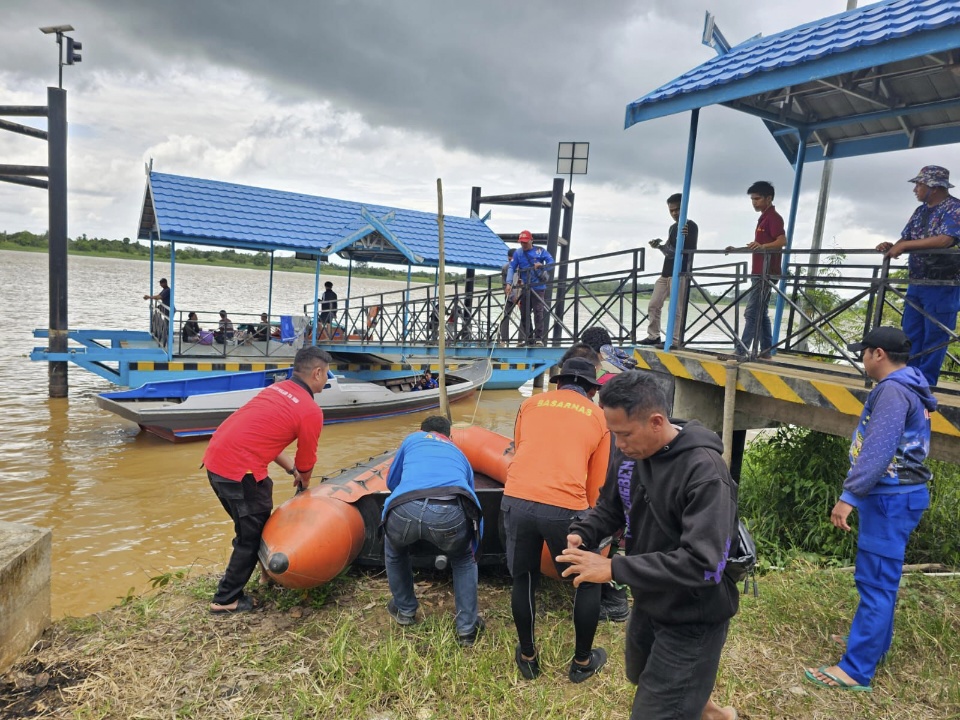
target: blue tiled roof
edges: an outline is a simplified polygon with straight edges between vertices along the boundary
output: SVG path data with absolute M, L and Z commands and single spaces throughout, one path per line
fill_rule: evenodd
M 259 250 L 281 250 L 314 253 L 324 252 L 348 236 L 369 234 L 373 230 L 361 214 L 363 207 L 377 219 L 393 212 L 393 219 L 384 225 L 400 244 L 416 257 L 415 264 L 435 266 L 439 263 L 436 214 L 375 205 L 156 172 L 150 172 L 148 194 L 142 215 L 139 238 L 148 239 L 155 223 L 161 240 Z M 445 215 L 444 230 L 446 264 L 483 269 L 499 269 L 505 260 L 506 246 L 496 233 L 478 219 Z
M 721 56 L 717 56 L 635 101 L 627 106 L 625 128 L 641 121 L 780 88 L 811 77 L 786 78 L 782 71 L 833 59 L 838 60 L 831 72 L 849 71 L 958 46 L 956 33 L 938 35 L 930 48 L 918 43 L 896 47 L 890 42 L 902 39 L 918 40 L 918 36 L 960 26 L 960 0 L 887 0 L 822 19 L 777 34 L 743 43 Z M 858 57 L 854 66 L 845 66 L 841 58 L 853 59 L 854 51 L 877 48 L 877 55 Z M 747 88 L 743 82 L 749 79 L 757 80 Z M 686 96 L 690 96 L 686 103 L 673 102 Z M 829 73 L 813 75 L 821 78 Z

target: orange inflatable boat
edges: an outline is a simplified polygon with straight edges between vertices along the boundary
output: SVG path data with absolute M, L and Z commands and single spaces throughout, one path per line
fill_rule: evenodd
M 386 480 L 394 452 L 377 456 L 324 480 L 292 498 L 276 509 L 264 528 L 259 556 L 270 577 L 284 587 L 306 589 L 328 582 L 353 563 L 382 566 L 384 562 L 382 537 L 378 530 L 384 501 L 388 494 Z M 485 530 L 477 560 L 482 565 L 505 565 L 505 552 L 500 521 L 500 506 L 507 467 L 512 457 L 512 441 L 507 437 L 479 427 L 453 429 L 452 439 L 468 458 L 475 472 L 475 488 L 485 518 Z M 446 560 L 424 543 L 412 551 L 415 565 L 442 567 Z

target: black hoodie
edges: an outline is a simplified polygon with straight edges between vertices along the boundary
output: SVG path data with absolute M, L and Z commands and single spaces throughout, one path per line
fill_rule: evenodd
M 722 458 L 722 444 L 718 435 L 696 421 L 671 421 L 681 429 L 674 441 L 645 460 L 633 460 L 618 450 L 613 454 L 598 503 L 584 519 L 574 522 L 569 531 L 582 537 L 586 548 L 596 547 L 601 539 L 626 526 L 626 554 L 614 557 L 611 571 L 615 581 L 631 586 L 635 604 L 653 619 L 667 624 L 718 623 L 728 619 L 737 613 L 739 598 L 737 587 L 723 572 L 731 547 L 737 540 L 737 488 Z

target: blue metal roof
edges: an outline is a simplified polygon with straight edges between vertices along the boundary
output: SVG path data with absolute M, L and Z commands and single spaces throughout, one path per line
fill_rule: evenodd
M 430 266 L 438 265 L 438 228 L 435 214 L 156 172 L 150 171 L 138 238 L 265 251 L 282 250 L 313 254 L 334 254 L 363 261 Z M 505 243 L 479 219 L 444 215 L 445 263 L 455 266 L 482 269 L 500 269 L 506 255 Z
M 958 141 L 960 134 L 956 127 L 960 118 L 960 85 L 956 77 L 960 36 L 960 0 L 887 0 L 819 20 L 764 38 L 747 41 L 708 61 L 626 106 L 625 128 L 646 120 L 720 103 L 762 118 L 773 131 L 788 128 L 816 134 L 811 143 L 820 147 L 820 157 L 807 151 L 810 160 Z M 788 157 L 793 158 L 800 133 L 787 130 L 775 135 Z

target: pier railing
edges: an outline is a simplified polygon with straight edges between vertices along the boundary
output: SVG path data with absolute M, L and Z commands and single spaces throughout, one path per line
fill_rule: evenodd
M 701 250 L 695 253 L 693 272 L 679 277 L 688 286 L 687 302 L 676 322 L 677 346 L 749 361 L 781 353 L 823 361 L 849 365 L 862 372 L 857 358 L 845 348 L 877 324 L 900 326 L 904 307 L 913 307 L 922 321 L 942 332 L 947 351 L 942 378 L 950 380 L 960 379 L 956 328 L 950 328 L 917 305 L 907 287 L 954 285 L 950 280 L 908 281 L 905 269 L 891 269 L 889 261 L 872 250 L 820 251 L 793 248 L 792 260 L 781 277 L 770 253 L 759 276 L 749 274 L 750 251 Z M 437 345 L 441 321 L 445 324 L 447 342 L 456 347 L 489 349 L 495 344 L 512 346 L 532 336 L 531 328 L 522 326 L 524 314 L 518 306 L 505 316 L 506 300 L 499 272 L 447 285 L 444 308 L 439 307 L 436 287 L 431 285 L 342 299 L 330 322 L 317 328 L 317 344 L 388 347 L 395 346 L 406 352 Z M 659 255 L 652 270 L 647 268 L 644 247 L 573 260 L 552 266 L 543 297 L 524 289 L 519 303 L 544 304 L 545 344 L 555 347 L 569 347 L 590 326 L 604 326 L 616 345 L 630 347 L 647 337 L 649 299 L 661 269 Z M 180 331 L 187 317 L 176 311 L 173 354 L 183 356 L 249 357 L 254 356 L 292 356 L 301 344 L 313 340 L 312 302 L 294 322 L 294 337 L 263 339 L 250 331 L 260 323 L 259 316 L 232 316 L 235 336 L 206 345 L 196 340 L 185 340 Z M 164 350 L 167 342 L 167 316 L 157 307 L 151 332 Z M 745 334 L 747 309 L 752 294 L 760 292 L 769 297 L 753 318 L 752 332 Z M 217 328 L 218 316 L 200 317 L 201 328 Z M 770 318 L 772 341 L 764 341 L 763 323 Z M 675 312 L 668 302 L 661 329 L 665 334 L 669 312 Z M 271 329 L 280 318 L 270 318 Z
M 696 251 L 693 272 L 680 276 L 689 289 L 677 333 L 681 346 L 750 361 L 786 350 L 791 355 L 847 364 L 863 371 L 846 345 L 861 339 L 866 330 L 879 324 L 900 326 L 904 307 L 914 307 L 924 321 L 942 329 L 948 350 L 942 375 L 945 379 L 960 379 L 957 348 L 958 334 L 921 309 L 907 292 L 907 286 L 952 286 L 951 280 L 908 281 L 905 269 L 891 269 L 890 262 L 873 250 L 819 251 L 795 248 L 785 276 L 766 259 L 761 276 L 750 275 L 748 251 Z M 445 308 L 438 308 L 436 287 L 424 286 L 351 298 L 335 315 L 334 323 L 345 343 L 386 345 L 436 345 L 441 318 L 446 324 L 447 343 L 462 347 L 489 347 L 494 343 L 515 345 L 521 337 L 531 337 L 529 328 L 521 328 L 521 308 L 514 308 L 504 321 L 505 299 L 500 273 L 476 278 L 472 288 L 461 282 L 447 284 Z M 548 346 L 566 347 L 579 339 L 584 329 L 598 325 L 605 327 L 616 345 L 634 346 L 647 336 L 647 307 L 660 264 L 652 271 L 646 268 L 643 248 L 573 260 L 553 267 L 545 294 L 545 341 Z M 757 313 L 748 346 L 743 343 L 747 305 L 753 292 L 768 294 L 765 312 Z M 769 317 L 773 342 L 763 342 L 762 323 Z M 536 293 L 521 294 L 520 302 L 540 303 Z M 665 334 L 670 307 L 669 300 L 661 322 Z

